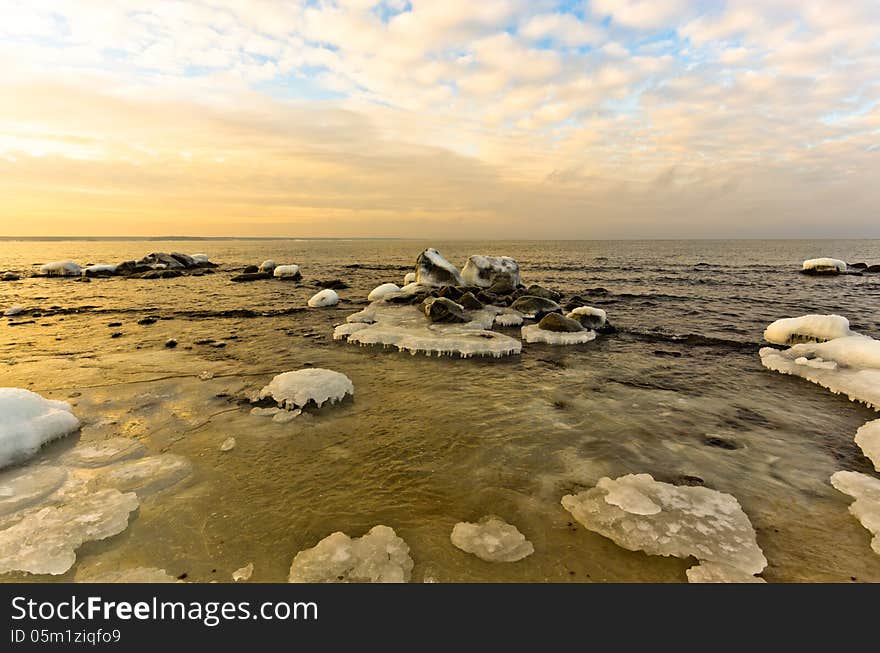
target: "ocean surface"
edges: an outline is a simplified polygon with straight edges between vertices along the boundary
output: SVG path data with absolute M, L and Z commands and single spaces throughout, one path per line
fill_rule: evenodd
M 392 526 L 411 548 L 414 581 L 681 582 L 693 562 L 628 551 L 577 524 L 559 503 L 563 495 L 592 487 L 601 477 L 645 472 L 662 481 L 702 485 L 735 495 L 753 524 L 769 565 L 761 575 L 768 581 L 880 581 L 880 558 L 870 549 L 870 534 L 847 512 L 851 499 L 833 489 L 827 479 L 837 470 L 873 471 L 852 436 L 875 412 L 805 381 L 764 370 L 757 354 L 765 327 L 773 320 L 810 313 L 837 313 L 848 317 L 854 330 L 880 338 L 880 275 L 812 277 L 797 274 L 803 259 L 824 256 L 880 264 L 880 241 L 735 241 L 437 242 L 365 240 L 175 241 L 0 241 L 0 268 L 23 273 L 19 282 L 0 282 L 0 310 L 21 304 L 29 314 L 0 322 L 0 386 L 24 387 L 71 404 L 84 425 L 80 433 L 50 445 L 27 464 L 52 464 L 78 442 L 120 436 L 137 439 L 152 452 L 170 452 L 189 458 L 194 470 L 186 480 L 143 501 L 127 531 L 80 548 L 68 581 L 84 570 L 156 567 L 195 582 L 229 581 L 231 572 L 253 561 L 253 581 L 284 581 L 293 556 L 336 530 L 358 537 L 377 524 Z M 400 283 L 421 250 L 431 245 L 458 266 L 472 253 L 516 257 L 524 280 L 585 298 L 606 313 L 619 332 L 572 348 L 525 344 L 521 355 L 500 359 L 433 358 L 333 342 L 332 328 L 366 305 L 366 293 L 382 282 Z M 342 371 L 354 381 L 355 399 L 283 424 L 251 415 L 238 401 L 280 373 L 307 365 Z M 70 259 L 84 265 L 137 259 L 151 251 L 204 252 L 222 267 L 213 275 L 162 280 L 96 279 L 91 282 L 27 277 L 40 263 Z M 517 563 L 488 563 L 454 548 L 449 539 L 454 524 L 496 514 L 519 528 L 534 545 L 536 553 Z M 302 282 L 231 283 L 230 276 L 265 259 L 301 266 Z M 306 309 L 317 282 L 337 279 L 349 284 L 336 308 Z M 233 435 L 236 449 L 220 453 L 219 444 Z M 7 573 L 6 580 L 48 578 Z M 151 325 L 136 324 L 146 315 L 161 318 Z M 163 347 L 170 337 L 180 342 L 174 350 Z

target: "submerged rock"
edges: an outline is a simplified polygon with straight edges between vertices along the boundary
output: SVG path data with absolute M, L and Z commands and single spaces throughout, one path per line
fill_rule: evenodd
M 554 301 L 545 298 L 525 295 L 513 301 L 510 307 L 528 317 L 536 318 L 548 313 L 561 311 L 560 305 Z
M 447 261 L 436 249 L 428 248 L 419 255 L 416 262 L 416 277 L 415 282 L 421 285 L 437 287 L 442 286 L 459 286 L 464 285 L 461 275 L 456 267 Z
M 558 303 L 562 298 L 562 294 L 556 291 L 550 290 L 538 285 L 531 285 L 525 290 L 525 295 L 545 298 Z
M 334 403 L 341 401 L 347 396 L 353 396 L 354 388 L 350 379 L 343 374 L 331 370 L 320 368 L 308 368 L 302 370 L 287 372 L 275 376 L 269 384 L 262 388 L 258 395 L 260 400 L 270 397 L 276 401 L 278 406 L 290 410 L 304 407 L 312 402 L 319 408 L 327 401 Z
M 549 313 L 542 318 L 538 324 L 538 328 L 545 331 L 564 333 L 575 333 L 584 331 L 584 328 L 580 322 L 572 318 L 563 316 L 558 313 Z
M 44 444 L 72 433 L 79 429 L 81 422 L 73 415 L 71 406 L 67 402 L 50 400 L 28 390 L 17 388 L 0 388 L 0 468 L 33 456 Z
M 460 522 L 456 524 L 451 534 L 451 542 L 458 548 L 464 551 L 475 555 L 483 560 L 491 562 L 514 562 L 522 559 L 534 553 L 534 547 L 516 527 L 507 523 L 498 517 L 484 517 L 479 523 Z
M 837 490 L 854 498 L 855 502 L 849 506 L 849 511 L 873 536 L 871 547 L 875 553 L 880 554 L 880 480 L 869 475 L 850 471 L 840 471 L 833 474 L 831 478 L 831 483 Z
M 321 540 L 315 547 L 299 552 L 293 560 L 289 571 L 289 583 L 327 583 L 350 582 L 389 583 L 404 583 L 409 581 L 414 563 L 409 554 L 409 546 L 389 527 L 380 525 L 374 527 L 362 537 L 353 539 L 341 532 L 336 532 Z
M 236 444 L 235 438 L 230 436 L 225 439 L 221 444 L 219 448 L 220 452 L 226 452 L 230 451 L 235 448 Z
M 509 287 L 511 291 L 520 285 L 520 271 L 518 263 L 512 258 L 503 256 L 499 257 L 491 256 L 474 255 L 469 257 L 460 274 L 465 285 L 480 288 L 488 288 L 496 284 L 500 287 Z
M 464 311 L 464 307 L 445 297 L 431 298 L 425 301 L 424 308 L 425 314 L 430 321 L 434 323 L 465 323 L 470 321 Z

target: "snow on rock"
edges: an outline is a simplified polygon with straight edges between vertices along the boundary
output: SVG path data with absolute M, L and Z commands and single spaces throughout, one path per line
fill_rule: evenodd
M 586 343 L 596 339 L 597 335 L 595 331 L 589 330 L 583 330 L 575 332 L 563 332 L 551 331 L 540 328 L 538 324 L 533 324 L 521 328 L 521 335 L 524 342 L 529 343 L 541 343 L 553 345 L 573 345 Z
M 147 450 L 143 444 L 133 439 L 118 437 L 105 440 L 85 442 L 80 442 L 77 446 L 64 456 L 63 461 L 67 464 L 75 467 L 86 468 L 98 467 L 129 459 L 142 457 L 146 454 Z
M 447 261 L 436 249 L 428 248 L 419 255 L 416 262 L 416 277 L 415 282 L 424 286 L 460 286 L 464 285 L 461 275 L 456 267 Z
M 263 261 L 259 267 L 259 272 L 263 273 L 272 274 L 274 273 L 278 266 L 274 260 L 268 259 Z
M 822 342 L 842 337 L 853 335 L 849 328 L 849 321 L 844 317 L 837 315 L 821 315 L 811 314 L 795 318 L 787 318 L 774 321 L 764 330 L 764 339 L 771 343 L 782 345 L 790 345 L 807 342 Z
M 134 493 L 122 493 L 114 489 L 105 489 L 92 493 L 74 497 L 66 503 L 33 510 L 12 526 L 0 532 L 0 574 L 16 571 L 21 571 L 33 574 L 63 574 L 75 563 L 76 557 L 75 551 L 85 542 L 105 539 L 121 532 L 127 527 L 130 513 L 138 508 L 138 499 Z
M 452 544 L 463 551 L 474 554 L 481 559 L 490 562 L 514 562 L 522 559 L 534 553 L 534 547 L 516 527 L 496 517 L 489 516 L 482 519 L 478 523 L 460 522 L 455 525 L 450 537 Z
M 192 466 L 187 458 L 174 454 L 164 453 L 134 460 L 119 462 L 101 469 L 96 476 L 96 484 L 103 486 L 109 486 L 123 492 L 134 492 L 141 500 L 179 482 L 191 474 Z
M 496 315 L 494 319 L 494 324 L 503 327 L 513 327 L 522 325 L 523 321 L 523 315 L 518 311 L 511 309 L 506 309 Z
M 253 573 L 254 569 L 254 563 L 252 562 L 245 566 L 236 570 L 232 574 L 232 578 L 234 582 L 246 581 L 250 579 Z
M 277 265 L 273 271 L 273 276 L 278 279 L 299 280 L 302 276 L 298 265 Z
M 584 327 L 590 329 L 599 329 L 606 324 L 607 315 L 604 310 L 586 306 L 575 308 L 565 316 L 577 320 Z
M 490 331 L 497 311 L 491 308 L 466 312 L 471 321 L 464 323 L 430 323 L 418 307 L 405 305 L 390 305 L 379 302 L 348 318 L 351 322 L 337 327 L 334 332 L 334 340 L 347 340 L 350 344 L 392 346 L 401 351 L 431 355 L 458 355 L 464 358 L 475 356 L 490 356 L 499 357 L 520 353 L 522 346 L 520 341 L 505 335 Z
M 81 269 L 81 274 L 86 277 L 106 275 L 114 275 L 117 270 L 117 265 L 107 264 L 94 264 Z
M 405 286 L 416 282 L 416 272 L 408 272 L 404 277 L 403 283 Z
M 461 272 L 461 278 L 466 286 L 487 288 L 491 286 L 497 281 L 502 280 L 507 282 L 514 289 L 521 284 L 520 275 L 520 269 L 517 261 L 512 258 L 504 256 L 500 257 L 478 255 L 474 255 L 469 257 Z
M 151 567 L 134 567 L 127 569 L 120 570 L 94 571 L 87 570 L 82 572 L 78 569 L 73 582 L 82 583 L 112 584 L 119 583 L 149 583 L 153 584 L 164 583 L 183 583 L 165 570 Z
M 756 541 L 755 531 L 737 500 L 731 495 L 703 487 L 681 487 L 656 481 L 649 474 L 630 474 L 614 479 L 603 477 L 595 487 L 575 495 L 563 496 L 562 505 L 586 528 L 607 537 L 623 548 L 650 554 L 686 558 L 692 556 L 700 560 L 700 567 L 692 568 L 696 580 L 722 579 L 733 575 L 743 578 L 757 574 L 768 564 Z
M 0 472 L 0 516 L 12 513 L 32 505 L 59 489 L 67 477 L 67 472 L 63 467 L 53 466 L 37 466 Z
M 837 490 L 854 498 L 855 502 L 850 505 L 849 510 L 873 536 L 871 547 L 875 553 L 880 554 L 880 479 L 862 473 L 847 471 L 838 471 L 831 476 L 831 483 Z
M 870 459 L 874 465 L 875 469 L 880 473 L 880 419 L 868 422 L 858 429 L 855 438 L 855 442 L 861 449 L 866 457 Z
M 36 453 L 45 443 L 70 434 L 79 429 L 81 422 L 73 415 L 71 405 L 62 401 L 48 400 L 30 390 L 15 388 L 0 388 L 0 468 L 30 457 Z
M 846 262 L 838 259 L 830 258 L 817 258 L 803 261 L 802 267 L 802 271 L 816 273 L 833 273 L 842 272 L 846 270 L 847 266 Z
M 190 254 L 190 258 L 197 264 L 201 265 L 210 262 L 208 255 L 203 253 Z
M 13 317 L 22 313 L 26 310 L 21 305 L 15 305 L 5 310 L 3 314 L 4 317 Z
M 392 293 L 399 293 L 401 289 L 400 287 L 393 283 L 386 283 L 378 286 L 371 291 L 368 296 L 368 301 L 377 301 Z
M 347 394 L 353 396 L 354 388 L 350 379 L 344 374 L 327 369 L 319 368 L 308 368 L 300 370 L 287 372 L 275 376 L 270 383 L 261 389 L 258 395 L 258 399 L 262 400 L 270 397 L 276 401 L 278 406 L 290 410 L 304 407 L 312 401 L 320 408 L 327 401 L 335 403 L 344 399 Z
M 339 296 L 333 289 L 325 289 L 312 296 L 308 301 L 308 306 L 315 308 L 320 307 L 327 307 L 336 305 L 339 301 Z
M 289 583 L 341 582 L 400 583 L 409 582 L 414 564 L 409 554 L 409 547 L 389 526 L 377 525 L 362 537 L 353 539 L 341 532 L 336 532 L 321 540 L 315 547 L 299 552 L 292 561 L 289 574 Z
M 72 261 L 57 261 L 42 265 L 40 269 L 41 273 L 48 276 L 80 276 L 82 271 L 79 265 Z

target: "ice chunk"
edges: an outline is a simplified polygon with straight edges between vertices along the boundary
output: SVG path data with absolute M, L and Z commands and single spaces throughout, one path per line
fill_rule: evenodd
M 605 325 L 607 317 L 605 310 L 586 306 L 576 308 L 567 314 L 568 318 L 577 320 L 585 327 L 589 329 L 599 329 Z
M 302 276 L 298 265 L 279 265 L 274 268 L 273 275 L 276 278 L 283 279 L 298 280 Z
M 428 248 L 419 255 L 416 262 L 416 277 L 415 282 L 424 286 L 459 286 L 464 285 L 461 275 L 458 270 L 441 255 L 436 249 Z
M 315 547 L 299 552 L 292 561 L 289 574 L 289 583 L 342 582 L 400 583 L 409 582 L 414 564 L 409 554 L 409 547 L 389 526 L 377 525 L 362 537 L 353 539 L 341 532 L 336 532 L 321 540 Z
M 689 583 L 767 583 L 764 579 L 747 573 L 739 569 L 721 563 L 707 562 L 702 563 L 685 570 Z
M 582 344 L 596 339 L 596 332 L 591 330 L 584 330 L 577 332 L 564 332 L 550 331 L 542 329 L 536 323 L 522 328 L 521 333 L 523 341 L 527 343 L 542 343 L 554 345 L 567 345 Z
M 621 547 L 654 555 L 697 558 L 702 564 L 721 565 L 694 570 L 695 579 L 721 578 L 724 569 L 735 570 L 740 577 L 752 576 L 763 570 L 767 562 L 756 541 L 756 535 L 751 523 L 733 496 L 704 487 L 682 487 L 655 481 L 649 474 L 632 474 L 613 479 L 604 476 L 595 487 L 575 495 L 565 495 L 561 504 L 585 527 L 611 539 Z
M 339 301 L 339 296 L 333 289 L 325 289 L 312 296 L 308 301 L 308 306 L 313 307 L 327 307 L 336 305 Z
M 134 493 L 122 493 L 114 489 L 105 489 L 94 493 L 75 496 L 65 503 L 32 511 L 12 526 L 0 532 L 0 574 L 12 571 L 22 571 L 34 574 L 51 574 L 56 575 L 64 573 L 74 564 L 76 558 L 75 551 L 85 542 L 105 539 L 121 532 L 127 527 L 130 513 L 138 508 L 138 499 Z
M 393 283 L 386 283 L 378 286 L 371 291 L 368 296 L 368 301 L 377 301 L 392 293 L 400 293 L 400 287 Z
M 770 324 L 764 332 L 764 338 L 769 342 L 781 345 L 790 345 L 807 342 L 821 342 L 853 335 L 849 328 L 849 321 L 844 317 L 837 315 L 821 315 L 812 314 L 799 317 L 780 319 Z
M 856 444 L 860 447 L 866 457 L 872 461 L 876 470 L 880 472 L 880 419 L 869 422 L 859 428 L 856 434 L 855 439 Z
M 265 417 L 271 417 L 281 412 L 281 409 L 277 407 L 255 407 L 251 409 L 250 413 L 252 416 Z
M 426 320 L 424 313 L 414 306 L 384 304 L 380 302 L 349 318 L 360 321 L 338 326 L 334 332 L 334 340 L 346 340 L 351 344 L 394 346 L 399 350 L 430 355 L 459 355 L 465 358 L 473 356 L 491 356 L 498 357 L 520 353 L 522 346 L 520 341 L 505 335 L 489 331 L 494 321 L 496 310 L 490 307 L 476 311 L 466 311 L 470 321 L 466 323 L 431 323 Z
M 847 471 L 840 471 L 833 474 L 831 478 L 831 483 L 837 490 L 854 498 L 855 502 L 848 509 L 873 536 L 871 547 L 875 553 L 880 554 L 880 479 L 862 473 Z
M 209 263 L 209 255 L 202 253 L 191 254 L 190 257 L 196 264 L 202 264 Z
M 82 571 L 78 569 L 74 580 L 78 583 L 91 583 L 104 584 L 127 583 L 177 583 L 182 582 L 163 569 L 148 567 L 134 567 L 129 569 L 119 570 L 97 571 Z
M 81 276 L 81 269 L 79 265 L 72 261 L 56 261 L 41 266 L 40 271 L 43 274 L 49 276 Z
M 262 388 L 258 396 L 260 400 L 271 397 L 277 402 L 280 407 L 290 410 L 303 407 L 313 401 L 319 409 L 326 401 L 335 403 L 344 399 L 346 395 L 354 395 L 354 388 L 350 379 L 343 374 L 331 370 L 320 368 L 309 368 L 300 370 L 282 373 L 274 377 L 269 384 Z
M 19 315 L 25 311 L 24 307 L 18 305 L 14 305 L 4 311 L 3 316 L 6 317 L 13 317 Z
M 494 324 L 503 327 L 513 327 L 522 325 L 523 321 L 523 315 L 518 311 L 511 309 L 506 309 L 496 315 L 494 319 Z
M 225 439 L 221 444 L 219 448 L 221 452 L 226 452 L 230 451 L 235 448 L 236 444 L 235 438 L 230 436 Z
M 254 569 L 254 563 L 252 562 L 237 570 L 232 573 L 232 578 L 234 582 L 246 581 L 250 579 L 253 573 Z
M 263 261 L 259 267 L 259 272 L 270 274 L 273 274 L 275 270 L 278 266 L 274 260 L 268 259 Z
M 469 258 L 461 272 L 461 278 L 466 286 L 487 288 L 497 281 L 502 280 L 508 281 L 510 285 L 514 289 L 521 284 L 520 275 L 520 269 L 517 261 L 512 258 L 504 256 L 500 257 L 478 255 L 474 255 Z
M 294 410 L 284 410 L 280 411 L 271 418 L 274 423 L 280 423 L 282 424 L 291 422 L 302 414 L 302 409 L 296 409 Z
M 12 513 L 34 504 L 61 487 L 67 477 L 67 472 L 64 468 L 55 466 L 37 466 L 0 472 L 0 516 Z
M 830 258 L 817 258 L 803 261 L 802 268 L 803 271 L 811 271 L 819 273 L 828 272 L 842 272 L 846 270 L 847 266 L 846 262 L 838 259 Z
M 462 550 L 475 555 L 483 560 L 491 562 L 514 562 L 522 559 L 534 553 L 534 547 L 516 527 L 496 517 L 489 516 L 482 519 L 478 523 L 460 522 L 455 525 L 451 534 L 451 541 L 453 545 Z
M 79 420 L 73 415 L 71 407 L 67 402 L 48 400 L 33 392 L 17 388 L 0 388 L 0 468 L 33 456 L 43 444 L 76 431 L 80 426 Z
M 89 468 L 102 466 L 129 459 L 141 457 L 147 452 L 146 447 L 138 441 L 126 438 L 118 437 L 100 441 L 81 442 L 64 457 L 64 462 L 72 466 Z
M 192 468 L 191 464 L 187 458 L 173 454 L 165 453 L 138 459 L 114 464 L 100 470 L 96 476 L 96 484 L 102 486 L 108 485 L 124 492 L 135 492 L 141 500 L 177 483 L 190 475 Z

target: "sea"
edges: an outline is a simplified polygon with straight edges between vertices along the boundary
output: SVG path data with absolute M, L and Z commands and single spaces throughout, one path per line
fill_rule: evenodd
M 659 481 L 710 488 L 734 495 L 750 519 L 769 564 L 760 576 L 769 582 L 880 582 L 880 557 L 870 549 L 871 536 L 848 511 L 852 499 L 832 488 L 828 478 L 839 469 L 874 473 L 852 437 L 876 412 L 801 379 L 765 370 L 758 355 L 765 327 L 776 319 L 814 313 L 844 315 L 855 331 L 880 338 L 880 274 L 813 277 L 799 274 L 802 260 L 826 255 L 853 263 L 880 264 L 880 240 L 456 241 L 378 240 L 0 240 L 0 269 L 19 273 L 21 281 L 0 282 L 0 311 L 19 304 L 26 312 L 0 321 L 0 386 L 19 387 L 70 403 L 83 425 L 78 433 L 46 446 L 25 465 L 56 465 L 79 443 L 124 436 L 142 443 L 151 454 L 175 454 L 191 462 L 187 477 L 145 498 L 122 534 L 80 546 L 72 569 L 59 576 L 6 573 L 0 580 L 75 580 L 99 572 L 152 567 L 191 582 L 230 581 L 232 572 L 253 562 L 252 582 L 284 582 L 294 556 L 337 530 L 357 538 L 379 523 L 392 527 L 411 549 L 413 582 L 683 582 L 693 561 L 629 551 L 578 524 L 559 502 L 563 496 L 592 488 L 600 478 L 647 472 Z M 503 358 L 440 358 L 333 341 L 333 327 L 364 307 L 372 287 L 402 280 L 425 247 L 434 247 L 459 267 L 472 254 L 512 256 L 520 265 L 523 281 L 581 297 L 605 311 L 616 332 L 576 346 L 524 344 L 522 354 Z M 251 414 L 245 399 L 281 372 L 317 366 L 343 372 L 354 383 L 354 398 L 283 423 Z M 204 253 L 221 266 L 211 275 L 148 280 L 113 277 L 84 283 L 70 279 L 32 277 L 42 263 L 68 259 L 86 265 L 137 259 L 153 251 Z M 534 544 L 535 553 L 516 563 L 488 563 L 451 545 L 452 527 L 493 515 L 515 525 Z M 301 266 L 302 280 L 232 283 L 232 276 L 267 259 Z M 346 284 L 335 307 L 308 309 L 308 298 L 334 279 Z M 230 452 L 219 448 L 230 436 L 237 442 Z

